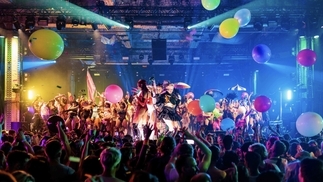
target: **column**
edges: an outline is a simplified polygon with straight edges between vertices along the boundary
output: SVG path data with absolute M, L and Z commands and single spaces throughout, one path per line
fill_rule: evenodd
M 4 69 L 5 73 L 5 85 L 4 96 L 5 128 L 6 130 L 13 129 L 17 130 L 21 126 L 20 121 L 20 73 L 21 69 L 20 64 L 20 53 L 19 37 L 15 36 L 5 38 L 5 65 Z

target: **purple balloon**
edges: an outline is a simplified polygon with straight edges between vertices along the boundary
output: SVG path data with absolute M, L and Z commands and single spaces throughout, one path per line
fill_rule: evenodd
M 267 46 L 263 44 L 258 44 L 260 45 L 255 46 L 252 51 L 252 56 L 255 62 L 256 61 L 258 63 L 263 64 L 270 60 L 271 56 L 271 51 L 268 46 Z

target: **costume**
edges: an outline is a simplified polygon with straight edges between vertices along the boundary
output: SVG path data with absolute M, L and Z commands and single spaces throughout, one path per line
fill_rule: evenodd
M 176 127 L 180 127 L 181 116 L 176 112 L 176 109 L 180 102 L 181 98 L 180 94 L 175 90 L 173 84 L 169 84 L 171 85 L 167 86 L 165 91 L 161 93 L 157 99 L 156 105 L 158 106 L 159 110 L 158 116 L 157 116 L 159 120 L 163 120 L 165 122 L 169 129 L 169 131 L 173 131 L 175 126 Z

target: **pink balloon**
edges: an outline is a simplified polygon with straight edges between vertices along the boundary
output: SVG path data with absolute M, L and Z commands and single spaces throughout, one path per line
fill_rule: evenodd
M 271 106 L 271 104 L 272 104 L 270 99 L 267 97 L 263 95 L 259 96 L 255 99 L 254 104 L 255 109 L 259 112 L 265 112 L 269 110 Z
M 316 54 L 313 50 L 309 49 L 305 49 L 303 50 L 302 50 L 298 53 L 297 58 L 298 63 L 303 66 L 307 67 L 311 66 L 315 64 L 317 58 Z
M 112 103 L 116 103 L 120 102 L 123 97 L 123 90 L 117 85 L 113 84 L 106 87 L 105 92 L 105 96 L 107 100 L 108 101 Z

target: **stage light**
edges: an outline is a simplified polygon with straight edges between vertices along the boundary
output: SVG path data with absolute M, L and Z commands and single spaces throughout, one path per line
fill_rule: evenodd
M 172 66 L 174 64 L 175 60 L 175 59 L 174 55 L 169 55 L 168 60 L 168 61 Z
M 143 54 L 139 54 L 139 60 L 143 60 L 144 59 L 144 55 Z
M 149 54 L 148 58 L 148 62 L 151 66 L 152 65 L 154 61 L 151 54 L 150 56 Z
M 287 90 L 286 93 L 286 100 L 288 100 L 288 101 L 292 100 L 293 93 L 292 90 Z
M 319 35 L 316 35 L 312 38 L 317 39 L 319 38 Z
M 133 18 L 129 17 L 126 17 L 125 20 L 126 25 L 127 24 L 125 28 L 130 29 L 132 29 L 134 25 Z
M 96 23 L 91 23 L 92 28 L 93 30 L 97 30 L 98 28 L 98 24 Z
M 28 97 L 27 95 L 28 100 L 33 100 L 35 95 L 33 90 L 28 90 Z
M 81 17 L 79 24 L 82 25 L 86 26 L 87 22 L 86 18 L 85 17 Z
M 38 22 L 37 22 L 39 26 L 48 26 L 48 24 L 49 18 L 47 17 L 39 17 L 38 20 Z
M 263 23 L 260 21 L 255 21 L 253 25 L 254 29 L 258 31 L 262 31 L 263 29 Z
M 35 17 L 33 16 L 27 16 L 26 18 L 25 25 L 26 29 L 32 30 L 33 28 L 34 30 L 35 24 Z
M 72 19 L 72 25 L 74 26 L 78 26 L 80 22 L 79 18 L 75 17 L 73 18 Z
M 56 26 L 57 30 L 61 30 L 65 28 L 66 26 L 66 17 L 63 15 L 59 15 L 57 18 L 56 22 Z

